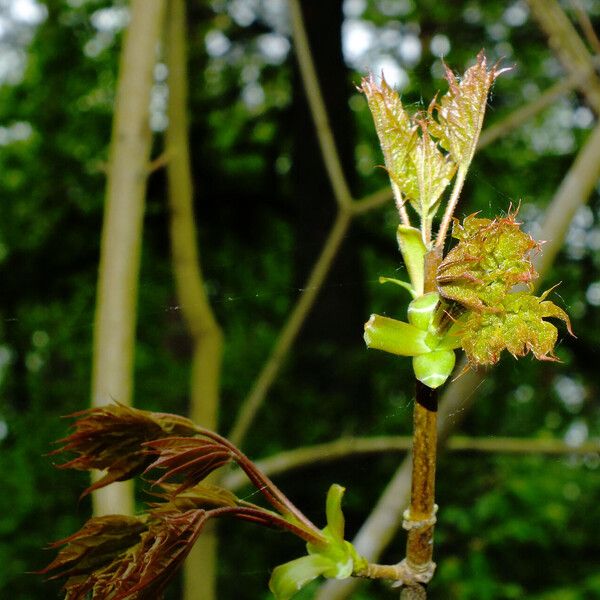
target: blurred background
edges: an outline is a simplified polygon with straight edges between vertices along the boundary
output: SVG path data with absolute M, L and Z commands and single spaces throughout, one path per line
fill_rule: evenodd
M 240 444 L 254 460 L 344 437 L 407 436 L 412 430 L 412 381 L 409 362 L 364 349 L 362 326 L 372 312 L 403 318 L 408 297 L 395 287 L 378 285 L 379 275 L 404 277 L 394 235 L 399 218 L 387 193 L 387 177 L 366 101 L 354 88 L 366 72 L 383 73 L 409 107 L 424 108 L 437 91 L 445 91 L 442 60 L 461 73 L 484 47 L 489 59 L 515 67 L 495 83 L 484 128 L 498 125 L 494 140 L 476 155 L 457 216 L 477 212 L 490 218 L 520 204 L 520 218 L 535 237 L 542 233 L 546 209 L 593 133 L 600 110 L 598 63 L 600 3 L 594 0 L 563 1 L 304 0 L 299 4 L 344 176 L 354 200 L 368 199 L 341 227 L 334 191 L 323 161 L 296 56 L 292 21 L 287 0 L 197 0 L 186 3 L 189 129 L 193 199 L 204 290 L 224 341 L 219 389 L 218 430 L 226 434 L 239 424 L 240 409 L 254 389 L 258 409 Z M 26 572 L 41 568 L 53 556 L 44 546 L 77 530 L 91 513 L 90 499 L 77 501 L 88 475 L 53 469 L 52 441 L 65 436 L 69 424 L 59 417 L 90 406 L 96 293 L 107 176 L 115 166 L 108 156 L 121 50 L 132 12 L 128 2 L 92 0 L 0 0 L 0 597 L 18 600 L 60 597 L 60 584 Z M 594 181 L 600 171 L 600 152 L 588 146 L 590 182 L 576 206 L 564 210 L 564 244 L 540 287 L 561 283 L 552 299 L 570 314 L 576 339 L 561 331 L 557 364 L 507 357 L 483 376 L 449 420 L 464 444 L 441 455 L 438 472 L 437 573 L 430 587 L 432 598 L 569 600 L 600 599 L 600 417 L 598 368 L 600 332 L 600 198 Z M 175 281 L 171 254 L 168 164 L 169 97 L 168 30 L 152 56 L 148 119 L 152 136 L 145 203 L 135 337 L 133 404 L 139 408 L 184 413 L 190 411 L 190 366 L 194 345 Z M 324 494 L 332 481 L 346 486 L 347 537 L 354 537 L 406 454 L 388 447 L 387 451 L 325 459 L 273 476 L 279 485 L 317 524 L 324 524 Z M 270 568 L 303 552 L 293 538 L 240 522 L 220 526 L 217 598 L 267 599 Z M 307 280 L 336 221 L 339 227 L 321 280 Z M 382 584 L 372 583 L 352 591 L 356 599 L 397 597 Z M 380 560 L 394 563 L 403 556 L 405 539 L 401 532 L 386 547 Z M 298 598 L 334 598 L 314 585 Z M 173 583 L 169 598 L 183 598 L 180 581 Z M 509 452 L 508 436 L 522 443 Z

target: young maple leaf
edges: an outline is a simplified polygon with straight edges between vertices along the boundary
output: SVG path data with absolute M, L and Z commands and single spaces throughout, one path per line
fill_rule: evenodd
M 451 70 L 445 65 L 446 77 L 449 85 L 449 89 L 439 102 L 434 100 L 429 107 L 430 123 L 430 130 L 433 136 L 437 138 L 443 148 L 447 150 L 455 163 L 462 169 L 468 168 L 474 155 L 478 142 L 484 118 L 488 94 L 493 82 L 500 74 L 511 69 L 508 68 L 499 69 L 497 64 L 488 69 L 485 55 L 482 49 L 478 55 L 476 64 L 467 70 L 459 82 Z
M 66 600 L 85 600 L 89 598 L 101 598 L 105 600 L 154 600 L 161 598 L 164 588 L 175 574 L 197 539 L 205 523 L 214 513 L 200 509 L 181 511 L 170 503 L 143 517 L 130 517 L 115 515 L 92 518 L 78 532 L 67 538 L 54 543 L 53 547 L 65 546 L 48 566 L 39 573 L 59 571 L 50 578 L 68 577 L 64 587 Z
M 170 437 L 146 442 L 145 446 L 149 455 L 153 457 L 152 461 L 147 467 L 147 471 L 154 469 L 165 469 L 164 475 L 154 482 L 159 484 L 180 475 L 184 480 L 175 491 L 175 495 L 203 481 L 210 473 L 234 460 L 234 455 L 231 449 L 215 440 L 202 437 Z
M 389 86 L 383 77 L 379 86 L 372 75 L 363 79 L 360 90 L 366 95 L 385 160 L 385 165 L 393 185 L 401 193 L 403 200 L 410 201 L 414 209 L 425 219 L 431 218 L 438 208 L 441 196 L 453 177 L 456 167 L 453 161 L 446 155 L 441 152 L 437 142 L 432 139 L 429 133 L 429 120 L 426 114 L 411 116 L 405 111 L 398 93 Z
M 175 435 L 190 436 L 195 434 L 196 428 L 190 420 L 177 415 L 145 411 L 122 405 L 116 404 L 104 407 L 88 409 L 69 416 L 75 420 L 73 433 L 58 442 L 64 445 L 50 454 L 54 455 L 63 452 L 77 453 L 77 457 L 59 466 L 59 468 L 72 468 L 80 470 L 98 469 L 107 471 L 105 475 L 84 491 L 83 495 L 114 482 L 128 479 L 143 472 L 153 460 L 144 447 L 145 442 Z
M 563 320 L 571 334 L 569 317 L 563 310 L 550 301 L 545 300 L 549 290 L 539 298 L 526 292 L 518 292 L 507 294 L 502 303 L 502 310 L 497 312 L 471 312 L 463 323 L 462 346 L 470 363 L 474 365 L 490 365 L 498 362 L 502 350 L 506 349 L 515 357 L 524 356 L 531 351 L 538 360 L 557 360 L 553 352 L 558 334 L 556 327 L 543 319 L 554 318 Z
M 462 225 L 455 219 L 452 236 L 460 241 L 446 256 L 438 268 L 437 283 L 440 295 L 447 300 L 459 305 L 468 312 L 460 319 L 457 331 L 470 365 L 491 365 L 499 360 L 501 352 L 506 349 L 516 357 L 525 355 L 530 351 L 540 360 L 555 360 L 553 349 L 557 339 L 556 327 L 543 319 L 556 318 L 563 320 L 572 334 L 568 314 L 546 298 L 550 290 L 538 297 L 527 291 L 510 292 L 518 284 L 530 284 L 538 276 L 530 259 L 530 252 L 540 246 L 529 235 L 521 231 L 512 212 L 506 217 L 493 220 L 478 218 L 474 215 L 467 217 Z
M 440 294 L 446 299 L 455 301 L 472 310 L 482 310 L 486 308 L 493 311 L 500 308 L 498 305 L 513 286 L 520 283 L 527 284 L 538 276 L 530 259 L 531 250 L 539 249 L 539 244 L 530 236 L 521 230 L 515 219 L 516 213 L 510 213 L 504 218 L 488 219 L 478 218 L 474 215 L 467 216 L 462 224 L 455 218 L 452 236 L 460 241 L 445 257 L 438 269 L 437 282 Z

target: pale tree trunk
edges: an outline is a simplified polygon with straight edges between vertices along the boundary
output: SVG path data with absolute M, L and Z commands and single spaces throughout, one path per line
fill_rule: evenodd
M 198 252 L 193 210 L 193 192 L 190 162 L 187 110 L 187 69 L 185 11 L 183 0 L 171 0 L 168 15 L 167 40 L 167 61 L 169 73 L 169 104 L 168 111 L 169 123 L 166 135 L 166 148 L 169 204 L 170 208 L 170 233 L 173 267 L 179 303 L 193 343 L 190 400 L 190 418 L 198 424 L 216 431 L 219 396 L 219 386 L 222 351 L 222 333 L 211 309 L 204 287 Z M 216 530 L 209 525 L 196 543 L 184 566 L 184 599 L 189 600 L 213 600 L 216 596 Z
M 132 404 L 133 370 L 138 282 L 144 205 L 151 140 L 149 125 L 149 104 L 157 47 L 164 21 L 165 0 L 132 0 L 130 25 L 125 35 L 120 62 L 111 144 L 108 167 L 104 222 L 102 233 L 94 334 L 92 381 L 92 406 L 100 406 L 116 401 L 128 405 Z M 122 484 L 114 484 L 95 493 L 93 498 L 94 514 L 99 515 L 113 513 L 132 514 L 134 506 L 132 482 Z

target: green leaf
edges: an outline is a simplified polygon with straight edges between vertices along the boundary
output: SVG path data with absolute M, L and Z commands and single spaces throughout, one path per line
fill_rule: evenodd
M 410 160 L 414 163 L 417 183 L 418 193 L 417 198 L 408 196 L 413 202 L 414 207 L 424 220 L 433 218 L 440 204 L 441 196 L 451 181 L 456 170 L 456 166 L 449 156 L 442 153 L 437 144 L 429 135 L 427 121 L 421 121 L 422 134 L 415 145 L 414 150 L 409 154 Z
M 427 250 L 423 241 L 421 231 L 415 228 L 403 225 L 399 225 L 397 231 L 397 238 L 400 250 L 410 278 L 414 292 L 417 297 L 423 294 L 424 286 L 424 258 Z
M 547 292 L 538 298 L 526 292 L 515 292 L 506 296 L 502 303 L 502 309 L 495 312 L 471 312 L 464 322 L 464 330 L 462 336 L 462 344 L 469 362 L 476 365 L 491 365 L 499 360 L 501 352 L 505 349 L 516 357 L 523 356 L 531 351 L 538 360 L 556 360 L 553 351 L 557 338 L 557 328 L 543 319 L 556 318 L 563 320 L 571 332 L 569 317 L 563 310 L 550 301 L 545 300 Z
M 324 573 L 332 567 L 332 563 L 330 559 L 324 556 L 317 554 L 304 556 L 278 566 L 274 570 L 269 582 L 269 588 L 277 600 L 288 600 L 294 596 L 300 589 Z
M 383 77 L 379 87 L 371 74 L 362 81 L 361 89 L 366 95 L 384 156 L 386 168 L 392 182 L 399 190 L 404 198 L 410 201 L 416 211 L 425 219 L 431 218 L 437 209 L 441 195 L 450 182 L 456 168 L 449 156 L 443 154 L 428 132 L 428 116 L 423 114 L 412 117 L 405 111 L 399 96 L 387 83 Z
M 430 351 L 430 347 L 426 343 L 427 332 L 419 329 L 410 324 L 386 317 L 378 315 L 371 315 L 371 317 L 365 325 L 364 339 L 368 347 L 384 351 L 401 356 L 416 356 Z
M 326 508 L 327 530 L 335 541 L 342 543 L 344 540 L 345 519 L 341 507 L 343 496 L 345 492 L 345 488 L 337 484 L 333 484 L 329 488 L 326 501 Z
M 453 371 L 455 364 L 455 352 L 452 350 L 437 350 L 413 358 L 413 368 L 416 378 L 425 385 L 433 389 L 437 388 L 444 384 Z
M 521 231 L 513 213 L 506 217 L 493 220 L 478 218 L 474 215 L 467 217 L 462 225 L 455 219 L 452 236 L 460 241 L 446 256 L 438 269 L 437 282 L 439 291 L 446 299 L 455 301 L 470 309 L 478 311 L 488 308 L 494 311 L 511 288 L 517 284 L 528 284 L 538 276 L 529 257 L 530 252 L 540 246 L 529 235 Z
M 328 578 L 344 579 L 349 577 L 356 571 L 365 570 L 367 563 L 366 559 L 360 556 L 352 544 L 344 539 L 344 533 L 345 521 L 341 507 L 342 500 L 345 490 L 341 485 L 333 484 L 329 489 L 326 502 L 326 510 L 327 526 L 321 531 L 327 540 L 326 544 L 306 544 L 308 555 L 276 567 L 272 575 L 269 585 L 270 589 L 278 600 L 286 600 L 290 598 L 311 581 L 321 575 Z
M 453 160 L 464 169 L 468 168 L 477 146 L 484 118 L 488 95 L 491 85 L 497 77 L 509 69 L 499 69 L 497 64 L 488 70 L 486 58 L 482 50 L 478 55 L 476 64 L 467 70 L 459 82 L 456 77 L 446 65 L 446 78 L 449 84 L 449 90 L 442 98 L 440 102 L 432 102 L 429 109 L 430 120 L 429 124 L 430 132 L 439 139 L 440 143 L 444 149 L 448 150 Z M 437 118 L 437 123 L 433 118 L 434 111 Z
M 391 179 L 407 197 L 416 198 L 418 190 L 414 165 L 408 158 L 418 140 L 418 126 L 404 109 L 399 96 L 387 83 L 382 76 L 381 85 L 377 85 L 374 77 L 371 73 L 368 77 L 363 79 L 360 88 L 366 96 L 384 156 L 386 168 Z

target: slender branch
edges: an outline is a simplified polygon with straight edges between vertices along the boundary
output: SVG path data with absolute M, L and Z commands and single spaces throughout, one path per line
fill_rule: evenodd
M 190 419 L 211 430 L 217 428 L 216 414 L 219 394 L 218 387 L 222 349 L 222 333 L 210 305 L 200 264 L 196 231 L 194 224 L 193 198 L 194 194 L 190 161 L 187 107 L 187 71 L 185 13 L 183 0 L 171 0 L 169 8 L 167 59 L 169 71 L 169 100 L 168 109 L 169 125 L 166 132 L 167 177 L 170 214 L 170 235 L 173 269 L 179 303 L 193 343 Z
M 349 208 L 352 202 L 352 198 L 347 181 L 344 174 L 332 131 L 311 52 L 303 19 L 301 6 L 299 0 L 289 0 L 294 47 L 305 91 L 315 126 L 318 140 L 326 170 L 333 189 L 335 199 L 340 207 Z
M 367 454 L 386 454 L 409 451 L 412 447 L 412 436 L 376 436 L 374 437 L 345 437 L 330 442 L 283 451 L 255 462 L 256 466 L 264 473 L 271 477 L 281 475 L 297 469 L 312 467 Z M 539 455 L 558 456 L 563 455 L 583 455 L 600 452 L 600 441 L 589 441 L 577 446 L 572 446 L 560 439 L 496 437 L 483 438 L 464 436 L 453 436 L 448 439 L 446 450 L 456 452 Z M 235 471 L 228 474 L 221 482 L 224 487 L 233 490 L 239 490 L 248 482 L 242 471 Z
M 404 578 L 404 586 L 401 597 L 408 598 L 419 592 L 426 599 L 426 585 L 433 575 L 435 568 L 433 560 L 433 537 L 437 507 L 435 503 L 435 481 L 437 446 L 437 428 L 438 392 L 417 381 L 413 414 L 413 438 L 410 504 L 403 516 L 403 527 L 408 530 L 405 559 L 399 564 L 406 569 L 408 577 Z M 442 257 L 441 251 L 436 248 L 426 254 L 424 268 L 424 292 L 428 293 L 436 290 L 436 272 Z
M 600 53 L 600 41 L 595 31 L 590 18 L 580 0 L 570 0 L 573 7 L 582 31 L 588 42 L 596 54 Z
M 571 73 L 580 73 L 582 76 L 594 68 L 594 62 L 592 56 L 579 36 L 576 30 L 559 4 L 556 0 L 528 0 L 533 15 L 540 27 L 549 38 L 549 43 L 566 69 Z M 600 78 L 596 76 L 587 78 L 584 84 L 580 84 L 580 89 L 587 99 L 590 106 L 597 114 L 600 108 Z
M 348 229 L 351 219 L 350 213 L 345 210 L 339 210 L 338 214 L 320 255 L 311 272 L 300 296 L 280 334 L 270 355 L 256 380 L 250 393 L 245 400 L 238 414 L 237 419 L 228 436 L 236 446 L 240 446 L 250 426 L 255 415 L 261 406 L 267 393 L 272 385 L 289 350 L 295 340 L 308 313 L 312 307 L 339 248 Z
M 205 289 L 200 264 L 196 231 L 194 224 L 193 189 L 189 144 L 188 106 L 187 37 L 184 0 L 171 0 L 169 4 L 166 41 L 169 79 L 168 127 L 165 135 L 166 149 L 162 156 L 166 157 L 168 197 L 170 212 L 170 237 L 173 272 L 181 311 L 192 340 L 189 417 L 206 428 L 216 429 L 219 399 L 219 386 L 223 344 L 223 335 L 211 308 Z M 184 598 L 209 600 L 217 597 L 216 585 L 217 569 L 217 535 L 213 524 L 205 532 L 194 546 L 184 565 Z
M 116 400 L 128 406 L 132 401 L 133 371 L 139 268 L 148 164 L 151 146 L 151 134 L 149 126 L 149 103 L 156 49 L 162 27 L 165 9 L 165 0 L 133 0 L 131 4 L 131 21 L 126 33 L 120 61 L 106 188 L 106 205 L 102 233 L 94 333 L 92 377 L 92 406 L 101 406 Z M 129 482 L 110 486 L 93 493 L 94 511 L 96 515 L 115 513 L 133 514 L 133 488 Z
M 592 193 L 600 176 L 600 124 L 597 124 L 586 141 L 585 145 L 578 155 L 573 165 L 561 183 L 552 202 L 546 211 L 541 236 L 545 241 L 541 252 L 534 259 L 535 266 L 541 276 L 549 270 L 562 246 L 563 241 L 575 212 L 582 204 L 582 198 L 586 198 Z
M 587 79 L 595 73 L 595 67 L 600 66 L 600 57 L 594 57 L 592 66 L 584 71 L 575 73 L 551 86 L 535 99 L 512 112 L 499 122 L 485 129 L 481 135 L 478 146 L 478 150 L 483 149 L 498 139 L 517 129 L 523 124 L 550 106 L 558 99 L 575 88 L 583 85 Z
M 381 207 L 388 203 L 393 197 L 393 192 L 390 186 L 387 186 L 366 196 L 359 200 L 353 202 L 352 207 L 352 213 L 359 215 Z
M 375 562 L 393 538 L 402 520 L 402 512 L 409 497 L 411 460 L 408 455 L 388 484 L 377 504 L 359 531 L 353 542 L 358 552 L 368 560 Z M 586 203 L 596 184 L 600 167 L 600 125 L 598 125 L 585 144 L 557 191 L 547 211 L 547 215 L 571 215 L 575 208 Z M 470 371 L 451 384 L 445 392 L 440 404 L 438 436 L 438 447 L 443 448 L 449 436 L 458 426 L 475 400 L 475 392 L 485 379 L 485 373 Z M 323 585 L 315 597 L 316 600 L 342 600 L 348 597 L 356 587 L 358 581 L 350 579 L 343 581 L 330 581 Z M 557 219 L 547 218 L 542 227 L 541 238 L 552 241 L 554 248 L 559 248 L 564 241 L 565 225 Z M 551 260 L 539 263 L 540 283 L 551 265 Z

